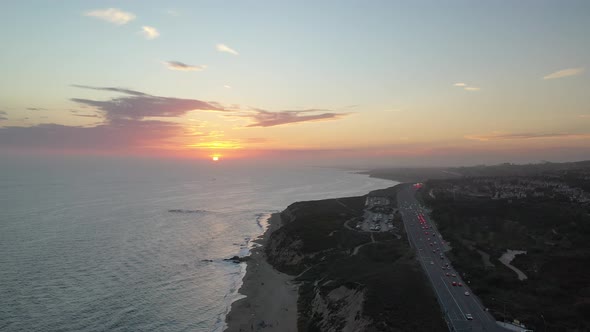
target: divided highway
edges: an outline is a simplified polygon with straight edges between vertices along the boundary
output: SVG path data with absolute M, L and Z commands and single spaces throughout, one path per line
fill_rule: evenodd
M 415 197 L 416 188 L 411 185 L 404 185 L 398 192 L 397 196 L 399 209 L 401 213 L 410 244 L 416 251 L 417 256 L 435 292 L 451 331 L 508 331 L 498 325 L 493 317 L 486 311 L 477 297 L 472 294 L 471 290 L 462 279 L 457 271 L 453 269 L 445 254 L 448 248 L 427 214 L 419 204 Z

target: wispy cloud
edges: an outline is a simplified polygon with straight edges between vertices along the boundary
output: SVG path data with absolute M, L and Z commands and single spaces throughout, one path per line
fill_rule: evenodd
M 229 89 L 233 88 L 229 85 L 224 85 L 224 88 Z
M 140 120 L 149 117 L 177 117 L 183 115 L 192 110 L 226 111 L 223 107 L 216 103 L 203 101 L 194 99 L 186 99 L 155 96 L 132 90 L 122 88 L 108 87 L 95 87 L 76 85 L 76 87 L 89 89 L 110 91 L 122 93 L 128 95 L 103 101 L 75 98 L 70 99 L 77 103 L 93 107 L 103 114 L 105 118 L 110 120 L 121 119 L 131 119 Z
M 187 64 L 177 61 L 167 61 L 163 63 L 171 70 L 182 71 L 201 71 L 207 68 L 205 65 L 191 65 Z
M 586 70 L 582 67 L 577 67 L 579 68 L 572 68 L 560 70 L 547 75 L 543 77 L 544 80 L 555 79 L 573 76 L 576 76 L 581 74 Z
M 156 28 L 148 26 L 143 26 L 142 29 L 142 34 L 143 34 L 145 38 L 149 40 L 154 39 L 160 36 L 160 34 L 158 30 Z
M 102 10 L 95 10 L 87 12 L 83 15 L 93 17 L 100 19 L 119 25 L 123 25 L 135 19 L 137 17 L 133 13 L 125 12 L 119 9 L 115 8 L 110 8 Z
M 254 122 L 246 126 L 249 127 L 269 127 L 281 125 L 308 122 L 312 122 L 328 120 L 333 120 L 341 118 L 350 114 L 346 113 L 336 113 L 325 110 L 318 109 L 298 110 L 293 110 L 273 112 L 264 110 L 256 109 L 252 113 L 239 115 L 236 116 L 248 118 Z
M 73 84 L 72 87 L 87 89 L 103 91 L 115 92 L 137 96 L 149 96 L 148 94 L 133 90 L 124 88 L 116 87 L 98 87 L 83 85 Z
M 217 50 L 221 52 L 224 52 L 229 53 L 234 55 L 238 55 L 239 53 L 235 50 L 224 44 L 217 44 L 216 47 Z
M 7 116 L 6 118 L 7 113 L 3 111 L 0 111 L 0 120 L 7 120 Z
M 75 113 L 71 115 L 79 117 L 96 118 L 102 118 L 102 117 L 96 114 L 79 114 Z
M 26 108 L 26 110 L 35 111 L 44 111 L 48 110 L 46 108 L 34 107 L 30 107 Z
M 487 141 L 510 140 L 526 140 L 530 139 L 565 138 L 590 138 L 590 134 L 580 134 L 558 133 L 491 133 L 493 134 L 479 135 L 467 135 L 463 138 L 470 140 Z
M 581 114 L 577 116 L 580 118 L 590 118 L 590 114 Z
M 470 86 L 468 84 L 461 82 L 457 82 L 459 83 L 454 83 L 453 86 L 462 88 L 466 91 L 475 92 L 473 91 L 478 91 L 482 90 L 478 87 Z

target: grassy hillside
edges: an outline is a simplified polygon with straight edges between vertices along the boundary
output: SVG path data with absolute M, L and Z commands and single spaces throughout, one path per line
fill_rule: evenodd
M 504 199 L 492 199 L 482 194 L 480 178 L 466 178 L 458 180 L 443 180 L 429 181 L 421 191 L 422 197 L 432 210 L 432 216 L 445 239 L 450 242 L 453 249 L 449 257 L 459 272 L 465 273 L 473 289 L 497 318 L 518 319 L 535 330 L 568 331 L 590 331 L 590 206 L 561 197 L 527 197 Z M 508 249 L 527 250 L 527 255 L 518 255 L 512 264 L 524 272 L 529 279 L 519 281 L 516 274 L 497 260 Z M 494 268 L 486 267 L 478 250 L 488 253 Z M 559 177 L 552 176 L 550 181 L 562 181 Z
M 344 322 L 335 315 L 346 304 L 337 302 L 330 302 L 328 294 L 343 287 L 348 290 L 362 292 L 364 296 L 363 308 L 355 319 L 363 319 L 370 322 L 365 331 L 446 331 L 447 329 L 435 297 L 408 244 L 405 236 L 399 241 L 391 233 L 374 233 L 374 243 L 368 234 L 347 229 L 344 225 L 345 221 L 362 216 L 365 197 L 350 198 L 296 203 L 292 205 L 283 213 L 283 217 L 289 221 L 272 235 L 267 251 L 269 261 L 282 271 L 295 275 L 302 274 L 297 278 L 301 282 L 299 304 L 299 331 L 320 331 L 320 323 L 333 318 L 330 326 L 337 327 L 333 330 L 337 332 Z M 332 318 L 327 312 L 319 313 L 314 307 L 317 303 L 319 296 L 329 303 L 329 311 L 335 313 Z M 395 189 L 370 193 L 378 196 L 387 195 L 394 198 Z M 357 254 L 353 253 L 358 246 Z

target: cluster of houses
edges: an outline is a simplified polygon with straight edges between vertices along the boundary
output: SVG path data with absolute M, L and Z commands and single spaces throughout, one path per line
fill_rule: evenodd
M 580 188 L 572 187 L 563 182 L 553 180 L 528 177 L 493 177 L 491 178 L 477 178 L 469 179 L 469 183 L 454 183 L 451 188 L 445 188 L 447 192 L 449 191 L 457 194 L 480 197 L 485 197 L 497 200 L 502 199 L 550 198 L 554 198 L 561 197 L 577 203 L 590 203 L 590 194 Z

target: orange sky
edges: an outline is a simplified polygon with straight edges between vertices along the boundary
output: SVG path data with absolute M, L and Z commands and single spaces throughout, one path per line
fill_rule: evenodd
M 513 3 L 461 3 L 448 6 L 435 0 L 406 4 L 381 0 L 359 6 L 354 2 L 261 2 L 256 11 L 236 2 L 231 13 L 221 3 L 202 8 L 195 4 L 178 4 L 174 11 L 154 8 L 141 3 L 130 3 L 123 8 L 103 8 L 97 2 L 66 2 L 31 11 L 28 4 L 7 4 L 0 27 L 8 32 L 0 58 L 0 152 L 135 155 L 210 159 L 215 154 L 222 160 L 305 160 L 316 163 L 379 164 L 454 164 L 488 162 L 588 159 L 590 155 L 590 80 L 587 71 L 590 47 L 587 41 L 589 3 L 564 3 L 525 1 Z M 248 24 L 241 24 L 244 13 L 250 14 Z M 280 15 L 290 13 L 289 21 Z

